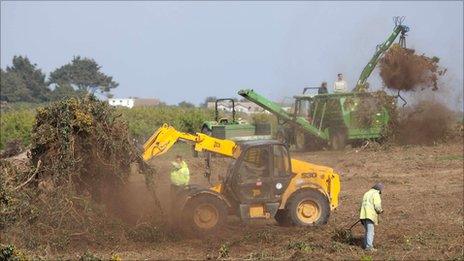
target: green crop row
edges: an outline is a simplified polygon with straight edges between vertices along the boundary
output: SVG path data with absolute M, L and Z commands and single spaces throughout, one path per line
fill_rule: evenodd
M 189 132 L 195 132 L 199 131 L 203 122 L 213 118 L 213 111 L 201 108 L 187 108 L 164 106 L 158 107 L 143 107 L 128 109 L 124 108 L 117 109 L 117 110 L 128 124 L 129 129 L 132 136 L 139 141 L 142 142 L 151 136 L 152 133 L 164 123 L 168 123 L 180 131 Z
M 199 131 L 202 122 L 213 118 L 213 111 L 201 108 L 184 108 L 169 106 L 161 106 L 159 107 L 144 107 L 128 109 L 124 108 L 117 108 L 116 113 L 120 114 L 122 119 L 128 123 L 128 127 L 131 134 L 135 139 L 141 142 L 150 137 L 153 132 L 164 123 L 167 123 L 182 131 L 191 132 Z M 4 148 L 7 142 L 17 139 L 21 140 L 24 146 L 29 145 L 31 132 L 35 119 L 36 109 L 24 107 L 18 108 L 1 111 L 0 135 L 0 149 Z
M 17 110 L 10 110 L 6 112 L 1 112 L 0 129 L 0 149 L 3 149 L 6 143 L 13 140 L 21 140 L 24 145 L 28 145 L 30 141 L 31 130 L 35 119 L 35 110 L 31 109 L 22 108 Z
M 214 111 L 203 108 L 189 108 L 173 106 L 160 106 L 156 107 L 138 107 L 130 109 L 126 108 L 116 108 L 116 112 L 124 120 L 128 123 L 128 128 L 133 138 L 142 144 L 158 128 L 164 123 L 168 123 L 177 129 L 186 132 L 196 132 L 200 130 L 203 122 L 214 119 Z M 6 143 L 16 139 L 21 140 L 24 146 L 29 145 L 31 132 L 35 120 L 36 108 L 39 106 L 35 106 L 27 105 L 15 106 L 1 112 L 0 137 L 0 149 L 5 148 Z M 273 127 L 273 131 L 275 131 L 276 122 L 275 117 L 269 114 L 262 113 L 251 115 L 240 114 L 237 116 L 245 119 L 249 122 L 270 122 Z M 48 104 L 41 104 L 42 107 Z

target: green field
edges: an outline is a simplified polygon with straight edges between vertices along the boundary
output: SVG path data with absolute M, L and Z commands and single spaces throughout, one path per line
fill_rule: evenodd
M 214 118 L 214 111 L 204 108 L 186 108 L 174 106 L 158 106 L 156 107 L 139 107 L 130 109 L 126 108 L 115 108 L 116 112 L 120 114 L 122 119 L 126 121 L 132 137 L 140 143 L 145 141 L 152 133 L 164 123 L 168 123 L 180 131 L 189 132 L 195 132 L 200 130 L 203 122 Z M 35 120 L 36 108 L 43 107 L 47 105 L 46 103 L 38 104 L 16 103 L 1 110 L 0 134 L 0 149 L 4 148 L 7 142 L 14 140 L 20 140 L 24 146 L 29 145 L 31 132 Z M 247 118 L 247 115 L 239 115 L 239 116 L 252 122 L 274 122 L 274 117 L 268 114 L 257 114 Z
M 129 131 L 134 138 L 139 141 L 143 141 L 147 138 L 159 127 L 164 123 L 168 123 L 172 125 L 176 128 L 182 131 L 193 132 L 199 130 L 202 122 L 213 117 L 212 111 L 201 108 L 183 108 L 168 106 L 161 106 L 159 107 L 144 107 L 128 109 L 124 108 L 119 108 L 115 109 L 121 116 L 128 124 Z M 0 149 L 3 149 L 7 142 L 17 139 L 21 140 L 24 146 L 28 146 L 31 132 L 35 119 L 36 112 L 34 106 L 29 106 L 25 105 L 12 108 L 2 111 L 0 127 L 1 136 L 0 137 Z

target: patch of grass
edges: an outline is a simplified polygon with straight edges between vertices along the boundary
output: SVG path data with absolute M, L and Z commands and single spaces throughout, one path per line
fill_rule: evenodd
M 225 244 L 222 244 L 219 250 L 218 257 L 218 259 L 221 259 L 228 258 L 230 253 L 230 245 L 227 243 L 223 243 Z
M 118 255 L 120 254 L 114 253 L 113 253 L 110 258 L 109 260 L 112 261 L 122 261 L 122 258 Z
M 264 259 L 268 260 L 273 258 L 266 252 L 262 251 L 255 251 L 257 252 L 252 252 L 245 257 L 244 259 L 258 260 L 262 260 Z
M 446 161 L 461 160 L 461 161 L 464 160 L 464 156 L 462 155 L 442 155 L 444 156 L 440 156 L 435 159 L 438 161 Z
M 339 253 L 343 251 L 344 245 L 342 243 L 334 241 L 331 241 L 330 250 L 333 253 Z
M 132 240 L 138 242 L 158 242 L 165 237 L 164 233 L 161 231 L 159 227 L 146 224 L 148 225 L 139 226 L 133 229 L 128 232 L 128 237 Z
M 303 241 L 292 241 L 294 242 L 290 242 L 287 246 L 287 249 L 291 250 L 295 250 L 307 253 L 311 253 L 314 250 L 312 246 L 307 243 Z
M 256 233 L 256 237 L 257 241 L 262 242 L 268 243 L 273 241 L 273 240 L 275 236 L 269 229 L 263 229 L 265 230 L 261 230 Z
M 413 248 L 412 239 L 411 237 L 407 236 L 403 236 L 403 246 L 402 244 L 403 250 L 407 250 L 408 251 L 412 249 Z
M 362 255 L 364 256 L 361 256 L 360 260 L 363 261 L 372 261 L 373 260 L 372 256 L 366 255 Z
M 17 249 L 16 248 L 15 246 L 10 244 L 11 245 L 0 245 L 0 260 L 17 261 L 23 261 L 28 260 L 27 256 L 22 252 Z
M 333 241 L 338 242 L 348 244 L 353 244 L 355 240 L 354 239 L 352 234 L 349 230 L 345 229 L 341 228 L 343 229 L 337 229 L 334 231 L 334 235 L 332 236 L 332 240 L 335 240 Z
M 94 254 L 88 251 L 86 251 L 83 255 L 82 254 L 78 260 L 81 261 L 101 261 L 102 259 L 98 257 Z

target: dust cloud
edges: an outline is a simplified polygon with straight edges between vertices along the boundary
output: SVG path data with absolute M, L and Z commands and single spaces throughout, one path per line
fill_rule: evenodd
M 402 108 L 398 111 L 396 141 L 400 144 L 404 145 L 408 144 L 417 145 L 431 145 L 440 142 L 446 141 L 452 137 L 453 128 L 456 124 L 456 114 L 445 105 L 435 100 L 423 100 L 414 105 Z

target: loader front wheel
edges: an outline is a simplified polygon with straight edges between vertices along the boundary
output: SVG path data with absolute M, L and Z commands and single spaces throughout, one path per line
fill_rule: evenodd
M 223 200 L 216 196 L 207 194 L 196 196 L 187 202 L 186 208 L 185 215 L 186 222 L 192 232 L 197 233 L 204 234 L 208 234 L 215 233 L 219 228 L 223 227 L 227 217 L 227 207 Z
M 289 216 L 293 224 L 297 226 L 314 226 L 321 225 L 327 223 L 330 213 L 330 208 L 328 200 L 325 195 L 320 192 L 316 190 L 310 189 L 305 189 L 298 192 L 292 197 L 288 205 Z

